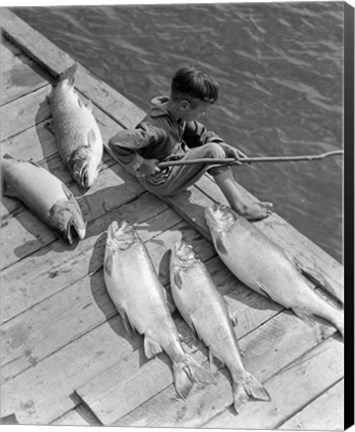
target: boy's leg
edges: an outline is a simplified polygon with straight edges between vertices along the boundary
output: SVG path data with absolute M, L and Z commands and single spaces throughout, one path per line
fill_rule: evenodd
M 242 216 L 249 220 L 255 221 L 263 219 L 269 216 L 272 212 L 273 204 L 266 202 L 246 202 L 242 197 L 236 186 L 232 171 L 229 168 L 222 171 L 214 172 L 212 174 L 217 184 L 220 188 L 228 201 L 232 209 Z

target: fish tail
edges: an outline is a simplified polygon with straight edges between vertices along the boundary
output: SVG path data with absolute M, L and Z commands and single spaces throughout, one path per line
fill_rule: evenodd
M 246 384 L 244 384 L 244 387 L 248 395 L 253 397 L 254 398 L 260 400 L 268 401 L 272 400 L 268 392 L 265 388 L 254 376 L 249 373 L 248 374 L 248 379 Z
M 249 398 L 245 388 L 243 384 L 239 382 L 234 382 L 233 385 L 233 395 L 234 403 L 233 401 L 234 408 L 237 414 L 241 412 L 245 406 Z
M 338 310 L 334 308 L 334 310 L 331 317 L 328 318 L 339 331 L 341 334 L 343 338 L 344 336 L 344 315 L 342 310 Z
M 182 399 L 186 399 L 186 398 L 191 390 L 194 383 L 199 383 L 208 384 L 214 381 L 214 375 L 201 366 L 190 356 L 186 354 L 183 361 L 177 362 L 173 362 L 173 370 L 174 382 L 176 390 L 179 395 Z
M 265 388 L 254 376 L 247 372 L 246 379 L 233 381 L 233 389 L 234 407 L 236 412 L 240 413 L 244 407 L 250 396 L 257 400 L 270 401 L 271 397 Z
M 78 65 L 76 62 L 58 75 L 58 81 L 68 80 L 69 85 L 72 86 L 74 83 L 74 77 L 78 67 Z

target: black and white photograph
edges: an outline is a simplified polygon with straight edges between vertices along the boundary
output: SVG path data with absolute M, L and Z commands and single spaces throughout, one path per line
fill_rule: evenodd
M 22 426 L 150 428 L 243 430 L 342 431 L 354 424 L 354 244 L 354 8 L 351 2 L 320 0 L 315 1 L 149 2 L 1 4 L 1 254 L 0 425 Z

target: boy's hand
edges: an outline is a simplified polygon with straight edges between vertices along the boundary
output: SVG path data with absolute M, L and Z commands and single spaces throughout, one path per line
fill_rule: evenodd
M 159 163 L 159 159 L 144 159 L 142 164 L 137 171 L 137 174 L 143 176 L 148 176 L 157 173 L 158 173 L 162 170 L 157 166 L 157 163 Z
M 220 145 L 223 149 L 225 152 L 227 158 L 233 158 L 237 160 L 238 162 L 241 156 L 240 152 L 235 148 L 228 144 L 224 143 L 220 143 Z M 240 161 L 239 163 L 241 163 Z

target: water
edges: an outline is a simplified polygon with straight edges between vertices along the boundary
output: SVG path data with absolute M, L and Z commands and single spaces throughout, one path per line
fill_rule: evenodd
M 120 5 L 116 6 L 19 8 L 13 9 L 18 15 L 94 73 L 144 110 L 148 110 L 150 101 L 155 95 L 168 93 L 171 78 L 177 68 L 185 64 L 198 63 L 208 69 L 220 83 L 220 97 L 217 105 L 210 109 L 204 123 L 231 144 L 236 146 L 250 156 L 304 154 L 314 154 L 342 148 L 343 2 L 301 3 L 243 3 L 170 5 Z M 262 200 L 273 201 L 276 212 L 335 258 L 342 263 L 342 180 L 343 166 L 341 158 L 333 157 L 322 161 L 281 163 L 265 163 L 235 168 L 236 179 L 252 193 Z

